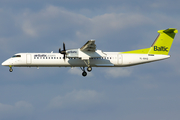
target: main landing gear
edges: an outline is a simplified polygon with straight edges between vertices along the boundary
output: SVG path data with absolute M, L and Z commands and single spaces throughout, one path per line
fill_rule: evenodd
M 80 67 L 83 72 L 82 71 L 82 76 L 85 76 L 83 77 L 87 76 L 87 72 L 85 71 L 85 67 L 81 68 L 83 67 Z M 90 72 L 92 71 L 92 67 L 88 66 L 90 67 L 87 67 L 87 71 Z
M 90 65 L 90 60 L 88 59 L 86 59 L 82 61 L 84 61 L 84 62 L 87 66 L 87 71 L 90 72 L 92 71 L 92 67 Z M 85 71 L 85 67 L 81 68 L 83 67 L 80 67 L 82 71 L 83 71 L 82 76 L 85 76 L 83 77 L 87 76 L 87 72 Z

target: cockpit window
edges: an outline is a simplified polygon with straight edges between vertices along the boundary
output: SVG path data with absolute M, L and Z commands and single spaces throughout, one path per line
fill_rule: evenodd
M 16 55 L 12 56 L 12 58 L 19 57 L 21 57 L 21 55 Z

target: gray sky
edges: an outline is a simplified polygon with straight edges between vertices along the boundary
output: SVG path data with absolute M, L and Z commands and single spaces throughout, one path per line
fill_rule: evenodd
M 82 71 L 78 68 L 42 68 L 38 69 L 34 68 L 15 68 L 11 74 L 8 67 L 0 66 L 1 75 L 0 84 L 0 120 L 37 120 L 41 119 L 46 120 L 104 120 L 139 120 L 143 119 L 150 120 L 167 120 L 171 119 L 176 120 L 180 120 L 180 86 L 180 67 L 179 65 L 180 37 L 179 32 L 176 36 L 170 52 L 171 58 L 166 60 L 131 67 L 121 68 L 93 68 L 93 71 L 86 77 L 81 76 Z M 76 48 L 81 47 L 90 39 L 95 39 L 97 48 L 106 51 L 110 51 L 114 52 L 131 50 L 150 47 L 153 42 L 158 35 L 157 31 L 161 29 L 174 28 L 180 29 L 180 24 L 179 7 L 180 1 L 174 0 L 155 0 L 147 1 L 141 0 L 137 1 L 129 0 L 51 0 L 15 0 L 0 0 L 0 59 L 1 63 L 16 53 L 23 52 L 58 52 L 59 47 L 62 47 L 62 43 L 65 42 L 67 48 Z

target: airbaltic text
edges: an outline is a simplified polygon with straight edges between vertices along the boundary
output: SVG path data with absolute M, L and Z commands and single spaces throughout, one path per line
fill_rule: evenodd
M 158 46 L 154 46 L 154 51 L 164 51 L 168 52 L 168 47 L 163 46 L 159 47 Z

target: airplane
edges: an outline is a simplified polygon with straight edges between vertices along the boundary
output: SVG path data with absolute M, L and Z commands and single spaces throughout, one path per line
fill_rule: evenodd
M 87 76 L 87 73 L 85 69 L 87 66 L 87 71 L 90 72 L 92 71 L 92 67 L 123 67 L 130 66 L 147 63 L 161 60 L 166 59 L 170 57 L 169 52 L 174 39 L 176 33 L 178 33 L 178 30 L 174 28 L 169 28 L 165 30 L 159 30 L 158 32 L 159 34 L 150 48 L 140 49 L 131 51 L 121 52 L 104 52 L 101 50 L 96 49 L 96 47 L 95 40 L 89 40 L 85 45 L 80 48 L 76 49 L 70 49 L 66 50 L 65 43 L 63 43 L 63 49 L 62 51 L 60 47 L 59 49 L 59 53 L 52 53 L 54 52 L 48 53 L 18 53 L 13 56 L 2 63 L 3 66 L 7 66 L 9 67 L 9 71 L 12 72 L 13 71 L 12 67 L 38 67 L 36 68 L 43 67 L 80 67 L 82 71 L 82 76 Z

